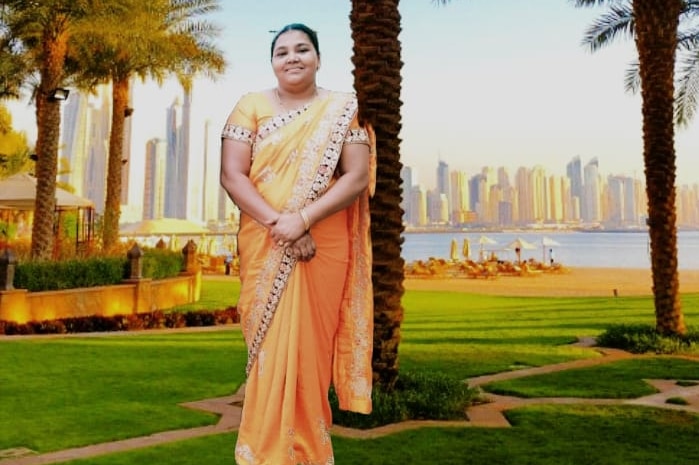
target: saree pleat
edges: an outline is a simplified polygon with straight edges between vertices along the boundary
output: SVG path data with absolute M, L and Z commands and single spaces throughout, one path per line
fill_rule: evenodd
M 267 229 L 243 214 L 238 236 L 242 288 L 238 308 L 249 357 L 243 414 L 236 447 L 236 460 L 239 465 L 332 465 L 334 461 L 329 431 L 333 420 L 327 396 L 331 383 L 335 384 L 342 408 L 365 412 L 371 410 L 371 314 L 370 249 L 368 239 L 368 202 L 366 193 L 351 206 L 317 223 L 310 230 L 316 245 L 316 256 L 308 262 L 299 262 L 272 243 Z M 296 211 L 319 196 L 331 185 L 344 138 L 351 124 L 355 124 L 356 101 L 344 95 L 332 95 L 299 113 L 267 118 L 252 114 L 265 106 L 257 102 L 238 112 L 264 121 L 261 126 L 241 130 L 232 116 L 226 129 L 232 134 L 256 134 L 250 178 L 266 201 L 280 211 Z

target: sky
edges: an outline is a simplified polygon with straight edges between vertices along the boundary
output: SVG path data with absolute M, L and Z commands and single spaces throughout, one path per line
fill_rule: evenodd
M 484 166 L 507 167 L 512 175 L 518 167 L 542 165 L 549 174 L 565 175 L 565 165 L 576 155 L 585 163 L 597 156 L 601 173 L 643 177 L 640 98 L 623 91 L 624 73 L 636 55 L 632 40 L 620 41 L 594 54 L 580 44 L 585 28 L 605 10 L 598 8 L 576 9 L 570 0 L 454 0 L 444 7 L 427 0 L 403 0 L 399 7 L 402 18 L 401 44 L 403 61 L 401 155 L 403 163 L 414 168 L 419 182 L 429 189 L 435 185 L 437 160 L 442 159 L 452 168 L 475 174 Z M 215 81 L 197 80 L 193 95 L 195 121 L 210 121 L 209 147 L 218 147 L 220 130 L 240 95 L 276 85 L 270 62 L 271 32 L 291 22 L 303 22 L 318 31 L 322 64 L 316 81 L 323 88 L 352 91 L 352 44 L 349 20 L 350 0 L 261 0 L 251 1 L 221 0 L 222 10 L 209 17 L 222 28 L 218 42 L 229 63 L 227 72 Z M 133 93 L 132 176 L 142 176 L 143 165 L 139 160 L 148 139 L 165 136 L 165 110 L 182 92 L 176 83 L 167 81 L 162 88 L 152 83 L 137 84 Z M 686 129 L 678 129 L 675 136 L 678 182 L 684 184 L 699 183 L 699 120 Z M 15 128 L 26 130 L 32 142 L 36 136 L 33 107 L 22 101 L 10 104 Z

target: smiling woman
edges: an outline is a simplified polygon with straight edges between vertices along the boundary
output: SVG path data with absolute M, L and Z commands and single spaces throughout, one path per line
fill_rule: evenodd
M 293 23 L 279 30 L 271 44 L 271 65 L 277 80 L 276 87 L 243 95 L 230 114 L 222 132 L 221 183 L 242 213 L 238 235 L 241 289 L 238 305 L 244 337 L 248 347 L 247 378 L 243 416 L 235 454 L 239 465 L 261 464 L 334 463 L 330 439 L 331 411 L 327 395 L 332 380 L 343 409 L 367 414 L 371 409 L 372 296 L 368 198 L 370 194 L 374 153 L 370 128 L 360 126 L 357 119 L 357 100 L 352 94 L 319 88 L 315 79 L 321 60 L 316 33 L 305 25 Z

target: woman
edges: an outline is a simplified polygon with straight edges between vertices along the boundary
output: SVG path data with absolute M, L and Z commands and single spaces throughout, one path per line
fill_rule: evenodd
M 368 196 L 373 184 L 374 157 L 369 132 L 357 124 L 355 96 L 319 88 L 315 81 L 321 58 L 316 34 L 303 24 L 290 24 L 278 32 L 271 45 L 271 63 L 279 85 L 275 88 L 243 96 L 228 118 L 222 134 L 221 184 L 242 212 L 238 239 L 242 288 L 238 307 L 248 351 L 247 378 L 243 414 L 236 447 L 236 462 L 241 465 L 261 465 L 334 464 L 329 432 L 332 420 L 327 394 L 332 380 L 343 409 L 366 413 L 371 412 L 371 358 L 373 321 Z

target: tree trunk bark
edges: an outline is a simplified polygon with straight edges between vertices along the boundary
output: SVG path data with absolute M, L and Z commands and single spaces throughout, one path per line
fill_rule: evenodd
M 112 113 L 107 174 L 107 187 L 105 203 L 102 241 L 104 251 L 108 253 L 112 252 L 118 244 L 119 223 L 120 215 L 123 159 L 123 150 L 125 114 L 128 103 L 129 85 L 129 78 L 114 78 L 112 85 Z
M 54 90 L 61 85 L 63 69 L 67 48 L 67 34 L 63 31 L 57 31 L 48 26 L 42 37 L 42 47 L 43 61 L 40 71 L 40 83 L 36 98 L 37 135 L 36 150 L 37 157 L 35 171 L 37 182 L 34 215 L 32 229 L 31 258 L 38 260 L 50 260 L 55 253 L 54 244 L 56 195 L 56 182 L 58 159 L 58 145 L 60 137 L 61 111 L 61 101 L 52 98 Z
M 643 152 L 648 203 L 648 221 L 650 238 L 653 287 L 657 331 L 663 334 L 684 334 L 686 330 L 680 303 L 677 252 L 676 206 L 676 159 L 674 143 L 673 105 L 674 99 L 674 71 L 679 17 L 683 0 L 633 0 L 633 9 L 635 21 L 635 39 L 639 57 L 641 84 L 644 147 Z
M 401 29 L 401 19 L 398 9 L 398 0 L 367 1 L 353 0 L 350 18 L 354 43 L 354 86 L 358 96 L 360 122 L 372 125 L 376 132 L 377 164 L 376 194 L 371 201 L 371 234 L 373 245 L 373 263 L 372 280 L 374 288 L 374 344 L 373 361 L 374 383 L 392 390 L 398 377 L 398 349 L 401 337 L 400 328 L 404 312 L 401 302 L 403 293 L 404 261 L 401 255 L 402 233 L 404 229 L 402 218 L 403 212 L 400 206 L 402 193 L 400 172 L 402 167 L 399 150 L 401 122 L 401 45 L 398 37 Z

